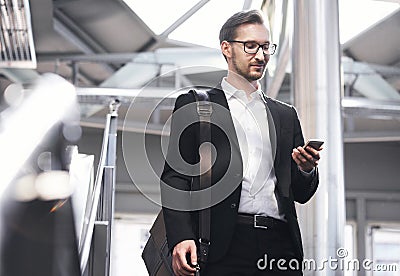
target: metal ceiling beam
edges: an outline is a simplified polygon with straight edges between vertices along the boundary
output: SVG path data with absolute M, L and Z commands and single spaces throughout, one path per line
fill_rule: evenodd
M 0 68 L 0 74 L 3 75 L 9 80 L 15 83 L 21 83 L 25 84 L 32 83 L 37 80 L 40 76 L 38 72 L 36 71 L 31 69 L 11 68 Z
M 364 117 L 364 118 L 380 116 L 389 117 L 400 117 L 400 101 L 387 101 L 371 100 L 366 98 L 344 97 L 341 102 L 344 113 L 344 115 L 354 117 Z
M 77 43 L 76 46 L 80 48 L 82 47 L 82 51 L 86 53 L 104 53 L 109 52 L 105 48 L 96 41 L 79 26 L 70 18 L 63 12 L 59 9 L 55 8 L 53 12 L 54 14 L 54 19 L 56 31 L 58 31 L 57 27 L 61 27 L 60 31 L 65 31 L 66 38 L 73 43 Z M 61 35 L 65 35 L 62 32 Z
M 364 72 L 362 71 L 357 72 L 349 71 L 345 71 L 344 74 L 348 73 L 367 74 L 371 74 L 376 72 L 384 77 L 395 76 L 400 76 L 400 68 L 396 66 L 390 66 L 377 64 L 364 62 L 354 61 L 355 64 L 365 64 L 375 72 L 373 72 L 370 70 Z
M 168 37 L 168 35 L 178 28 L 181 25 L 185 22 L 193 15 L 199 10 L 206 4 L 211 0 L 201 0 L 188 11 L 178 19 L 163 32 L 160 36 L 163 37 Z
M 80 38 L 63 23 L 57 18 L 54 18 L 53 21 L 54 29 L 65 38 L 75 46 L 85 53 L 94 53 L 93 49 L 85 42 Z
M 62 59 L 70 57 L 82 55 L 82 53 L 80 52 L 70 52 L 66 53 L 66 52 L 61 53 L 47 52 L 40 52 L 42 53 L 37 53 L 36 57 L 38 62 L 53 62 Z
M 142 47 L 137 50 L 137 52 L 145 52 L 149 50 L 150 49 L 154 48 L 153 46 L 157 44 L 157 40 L 158 41 L 156 37 L 151 37 Z
M 90 54 L 56 54 L 51 53 L 47 54 L 42 54 L 38 55 L 38 59 L 40 59 L 43 61 L 52 61 L 57 60 L 64 61 L 87 62 L 115 63 L 126 63 L 131 61 L 138 56 L 138 53 L 104 53 L 98 54 L 94 53 Z
M 107 50 L 92 38 L 85 32 L 72 20 L 59 9 L 55 8 L 54 11 L 54 29 L 61 35 L 78 48 L 84 53 L 86 54 L 107 53 Z M 116 71 L 113 67 L 107 64 L 100 65 L 110 74 L 112 74 Z M 87 79 L 89 77 L 83 76 Z M 74 72 L 76 70 L 73 68 Z
M 368 132 L 360 131 L 345 131 L 344 134 L 344 142 L 349 143 L 370 142 L 383 142 L 400 141 L 400 131 L 372 131 Z

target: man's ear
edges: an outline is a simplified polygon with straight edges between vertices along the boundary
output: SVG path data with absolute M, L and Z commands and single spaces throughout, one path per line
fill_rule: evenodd
M 222 41 L 220 47 L 221 45 L 221 51 L 223 55 L 227 58 L 231 58 L 232 56 L 232 50 L 231 45 L 230 43 L 226 41 Z

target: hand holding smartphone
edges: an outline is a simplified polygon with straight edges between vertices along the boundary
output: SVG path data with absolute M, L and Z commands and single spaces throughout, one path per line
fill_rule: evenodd
M 309 139 L 303 147 L 308 153 L 312 155 L 314 159 L 319 160 L 319 156 L 314 156 L 316 155 L 308 150 L 307 149 L 308 146 L 318 151 L 324 143 L 325 142 L 319 139 Z
M 303 148 L 306 149 L 308 145 L 309 146 L 316 150 L 319 150 L 324 143 L 325 142 L 319 139 L 309 139 L 305 145 L 304 144 Z
M 295 162 L 296 162 L 300 169 L 301 170 L 306 172 L 310 172 L 318 165 L 320 157 L 319 151 L 323 149 L 321 147 L 324 143 L 325 142 L 319 139 L 309 139 L 306 144 L 302 147 L 301 146 L 294 149 L 293 150 L 292 157 Z

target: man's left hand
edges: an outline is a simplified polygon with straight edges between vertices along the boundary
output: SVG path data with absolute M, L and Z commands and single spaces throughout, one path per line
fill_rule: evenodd
M 292 153 L 292 157 L 300 169 L 306 172 L 311 172 L 313 168 L 315 168 L 318 164 L 320 158 L 319 151 L 323 150 L 321 148 L 317 150 L 309 146 L 307 146 L 305 150 L 304 148 L 299 146 L 299 147 L 293 149 Z

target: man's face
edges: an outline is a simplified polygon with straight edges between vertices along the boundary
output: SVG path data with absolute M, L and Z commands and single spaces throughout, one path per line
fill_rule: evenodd
M 249 54 L 244 52 L 244 47 L 242 43 L 231 42 L 232 51 L 231 60 L 231 70 L 240 75 L 250 82 L 255 81 L 262 78 L 264 74 L 267 64 L 269 60 L 269 55 L 264 55 L 262 49 L 259 49 L 257 53 L 253 54 Z M 260 24 L 246 24 L 238 27 L 235 40 L 240 41 L 249 41 L 256 42 L 259 44 L 264 44 L 269 42 L 269 34 L 268 30 L 264 25 Z

